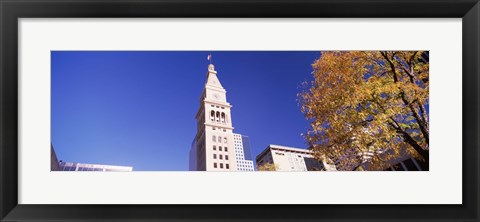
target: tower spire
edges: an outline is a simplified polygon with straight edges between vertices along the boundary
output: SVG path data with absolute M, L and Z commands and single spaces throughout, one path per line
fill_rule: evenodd
M 214 64 L 212 64 L 213 59 L 211 53 L 209 53 L 207 57 L 207 59 L 209 62 L 208 68 L 207 79 L 209 75 L 211 73 L 216 74 L 215 68 Z
M 203 171 L 237 171 L 237 164 L 235 158 L 233 127 L 231 119 L 231 106 L 226 97 L 226 90 L 224 89 L 217 76 L 217 72 L 212 62 L 211 53 L 206 58 L 211 62 L 208 66 L 207 79 L 204 89 L 200 98 L 200 107 L 195 117 L 197 121 L 197 133 L 192 144 L 190 156 L 191 169 Z

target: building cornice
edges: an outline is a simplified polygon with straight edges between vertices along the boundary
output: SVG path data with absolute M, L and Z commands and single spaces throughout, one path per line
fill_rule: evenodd
M 225 125 L 217 124 L 207 123 L 203 123 L 207 126 L 210 126 L 215 127 L 228 129 L 233 130 L 234 128 L 235 127 Z
M 204 99 L 203 102 L 206 103 L 214 105 L 225 106 L 223 107 L 231 108 L 233 107 L 230 103 L 226 102 L 219 102 L 214 100 Z

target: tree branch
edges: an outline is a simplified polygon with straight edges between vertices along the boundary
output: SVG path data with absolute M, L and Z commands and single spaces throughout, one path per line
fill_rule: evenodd
M 420 104 L 417 100 L 416 102 L 419 107 L 421 114 L 422 120 L 424 123 L 427 123 L 426 114 L 425 109 L 424 109 L 422 104 Z M 428 131 L 428 125 L 426 124 L 426 127 Z
M 380 53 L 386 60 L 389 64 L 393 74 L 394 81 L 395 83 L 398 82 L 398 79 L 395 66 L 392 61 L 388 58 L 387 52 L 380 52 Z
M 408 106 L 419 126 L 421 132 L 425 139 L 427 144 L 429 144 L 429 133 L 426 128 L 425 123 L 419 116 L 412 104 L 414 103 L 412 102 L 413 103 L 408 102 L 404 92 L 402 90 L 401 95 L 402 100 L 406 106 Z
M 389 123 L 404 139 L 404 141 L 411 145 L 418 154 L 423 157 L 427 164 L 428 164 L 429 160 L 429 151 L 422 148 L 411 136 L 398 125 L 398 123 L 392 119 L 398 126 L 398 127 L 393 124 L 394 123 L 389 122 Z

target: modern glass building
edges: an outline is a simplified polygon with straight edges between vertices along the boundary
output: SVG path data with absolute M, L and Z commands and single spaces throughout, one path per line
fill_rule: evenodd
M 253 159 L 251 153 L 251 146 L 249 137 L 244 135 L 241 135 L 243 147 L 244 155 L 245 160 L 248 160 L 253 161 Z
M 254 164 L 252 160 L 251 154 L 251 150 L 250 141 L 248 137 L 243 135 L 234 133 L 233 136 L 234 140 L 234 144 L 235 158 L 237 165 L 237 170 L 240 171 L 254 171 Z
M 127 166 L 104 165 L 96 164 L 75 163 L 71 162 L 65 162 L 61 161 L 59 162 L 60 170 L 58 171 L 107 171 L 126 172 L 133 171 L 133 167 Z
M 189 152 L 189 171 L 196 171 L 197 169 L 197 148 L 196 142 L 195 138 L 192 142 L 191 147 L 192 147 Z

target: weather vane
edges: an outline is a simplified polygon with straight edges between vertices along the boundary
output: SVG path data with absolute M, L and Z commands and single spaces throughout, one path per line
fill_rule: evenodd
M 211 65 L 212 63 L 212 56 L 210 52 L 208 56 L 207 55 L 207 59 Z

